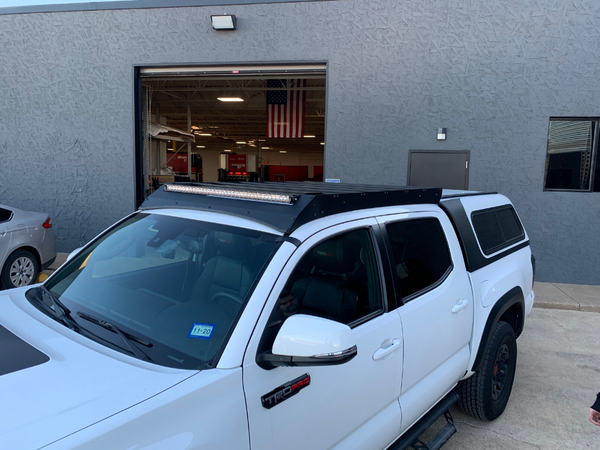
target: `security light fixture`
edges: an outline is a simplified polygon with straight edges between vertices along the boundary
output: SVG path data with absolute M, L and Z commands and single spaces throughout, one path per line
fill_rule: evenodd
M 217 97 L 218 100 L 224 102 L 244 102 L 244 100 L 240 97 Z
M 224 14 L 222 15 L 211 15 L 211 21 L 213 29 L 218 30 L 236 30 L 236 15 L 230 15 Z
M 447 128 L 438 128 L 437 131 L 437 140 L 440 141 L 446 140 L 446 138 Z

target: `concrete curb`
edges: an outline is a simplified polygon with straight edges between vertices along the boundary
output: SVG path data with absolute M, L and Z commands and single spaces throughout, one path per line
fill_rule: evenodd
M 42 282 L 46 280 L 49 276 L 65 262 L 69 254 L 70 253 L 57 253 L 57 256 L 55 260 L 52 265 L 45 270 L 39 273 L 37 281 Z
M 539 303 L 537 300 L 534 304 L 534 308 L 548 309 L 565 310 L 569 310 L 585 312 L 591 312 L 600 313 L 600 306 L 588 305 L 580 305 L 560 304 L 545 302 L 540 301 Z
M 580 285 L 558 283 L 536 282 L 534 288 L 536 295 L 535 308 L 553 309 L 600 313 L 600 286 Z

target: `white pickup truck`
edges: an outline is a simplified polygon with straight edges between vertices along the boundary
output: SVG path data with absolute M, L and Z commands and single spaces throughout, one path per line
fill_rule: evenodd
M 170 449 L 282 450 L 439 448 L 455 430 L 451 420 L 428 445 L 419 440 L 420 433 L 456 401 L 464 412 L 489 421 L 503 413 L 511 391 L 516 365 L 516 340 L 533 305 L 534 262 L 526 233 L 509 199 L 499 194 L 413 188 L 314 183 L 188 183 L 165 185 L 147 199 L 140 210 L 123 219 L 78 251 L 43 284 L 1 292 L 0 298 L 0 449 Z

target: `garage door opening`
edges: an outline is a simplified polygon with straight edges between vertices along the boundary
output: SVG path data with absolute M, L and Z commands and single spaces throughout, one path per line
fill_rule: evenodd
M 138 165 L 138 189 L 142 191 L 141 201 L 163 183 L 177 181 L 322 181 L 325 143 L 326 76 L 324 64 L 311 65 L 202 67 L 188 68 L 140 68 L 138 77 L 141 110 L 138 116 Z

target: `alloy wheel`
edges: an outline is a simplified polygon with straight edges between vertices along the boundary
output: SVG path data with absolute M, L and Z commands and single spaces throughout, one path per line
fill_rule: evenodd
M 33 262 L 30 258 L 24 257 L 20 257 L 15 260 L 10 267 L 9 272 L 9 277 L 10 281 L 14 287 L 26 286 L 34 282 L 33 278 L 35 271 L 35 266 Z

